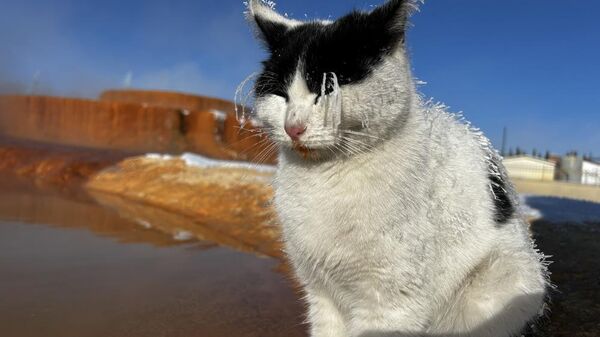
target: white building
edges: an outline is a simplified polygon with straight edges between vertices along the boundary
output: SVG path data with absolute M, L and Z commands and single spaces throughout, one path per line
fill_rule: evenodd
M 509 176 L 513 179 L 537 180 L 540 181 L 550 181 L 554 180 L 556 167 L 556 163 L 537 158 L 532 157 L 525 155 L 517 156 L 503 159 L 504 166 L 506 167 Z
M 582 162 L 582 166 L 581 183 L 583 184 L 596 185 L 600 185 L 600 163 L 584 160 Z
M 561 172 L 560 173 L 561 179 L 569 182 L 592 185 L 600 185 L 600 163 L 595 161 L 585 160 L 575 154 L 570 154 L 561 158 L 560 163 Z

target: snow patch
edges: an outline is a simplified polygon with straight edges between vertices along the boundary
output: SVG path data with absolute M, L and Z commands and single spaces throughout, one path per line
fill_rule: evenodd
M 138 224 L 147 229 L 148 229 L 152 228 L 152 224 L 145 220 L 137 218 L 135 220 Z
M 252 170 L 265 173 L 274 173 L 276 169 L 275 166 L 260 164 L 256 164 L 245 162 L 226 160 L 218 160 L 191 153 L 185 153 L 180 156 L 175 156 L 151 153 L 145 155 L 145 158 L 157 160 L 170 160 L 179 159 L 185 162 L 186 165 L 191 167 L 210 168 L 222 168 L 243 169 Z
M 519 195 L 519 207 L 521 214 L 526 217 L 524 218 L 531 219 L 538 219 L 542 217 L 542 213 L 537 209 L 534 208 L 527 204 L 526 196 L 524 195 Z
M 173 239 L 177 241 L 188 241 L 194 239 L 194 235 L 190 232 L 186 231 L 178 231 L 173 235 Z
M 149 159 L 164 160 L 170 160 L 174 159 L 174 157 L 170 155 L 153 153 L 149 153 L 144 156 Z
M 180 157 L 188 166 L 201 167 L 205 168 L 210 167 L 245 169 L 259 171 L 259 172 L 272 173 L 275 171 L 275 167 L 270 165 L 256 164 L 245 162 L 222 160 L 217 160 L 208 158 L 200 155 L 189 153 L 185 153 Z

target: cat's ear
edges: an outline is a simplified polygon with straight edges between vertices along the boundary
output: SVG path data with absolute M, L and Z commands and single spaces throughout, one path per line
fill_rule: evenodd
M 254 23 L 257 29 L 259 37 L 266 43 L 268 47 L 273 47 L 278 45 L 282 40 L 286 32 L 290 29 L 301 24 L 300 21 L 293 20 L 279 14 L 268 4 L 261 0 L 248 0 L 248 9 L 246 13 L 247 17 L 250 22 Z
M 388 0 L 386 3 L 376 8 L 369 14 L 369 18 L 373 21 L 379 23 L 383 23 L 388 34 L 392 35 L 403 41 L 408 22 L 408 18 L 414 11 L 418 9 L 416 2 L 416 0 Z

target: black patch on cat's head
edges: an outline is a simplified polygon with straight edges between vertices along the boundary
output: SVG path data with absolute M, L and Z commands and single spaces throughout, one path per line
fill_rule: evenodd
M 257 16 L 255 20 L 257 26 L 261 32 L 261 36 L 264 41 L 266 45 L 269 49 L 273 46 L 277 45 L 281 43 L 285 34 L 289 27 L 283 23 L 276 22 L 267 20 L 261 17 Z
M 354 11 L 330 24 L 318 22 L 310 22 L 291 27 L 279 22 L 271 22 L 257 16 L 256 21 L 264 37 L 270 56 L 263 64 L 263 72 L 257 80 L 255 88 L 257 97 L 273 94 L 287 98 L 286 91 L 298 67 L 299 62 L 302 62 L 304 76 L 311 92 L 320 95 L 324 74 L 328 76 L 332 73 L 336 75 L 339 85 L 343 85 L 360 82 L 370 74 L 374 67 L 381 63 L 384 57 L 394 51 L 404 40 L 405 28 L 410 0 L 392 0 L 368 13 Z
M 497 224 L 501 224 L 505 223 L 512 217 L 515 212 L 515 209 L 506 189 L 506 185 L 503 179 L 499 176 L 494 174 L 490 174 L 488 178 L 489 178 L 492 191 L 492 199 L 494 203 L 495 208 L 494 219 Z

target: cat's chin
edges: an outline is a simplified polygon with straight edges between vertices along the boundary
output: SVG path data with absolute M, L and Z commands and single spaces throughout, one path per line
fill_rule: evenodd
M 332 152 L 327 147 L 317 146 L 310 146 L 306 144 L 299 142 L 293 142 L 292 145 L 288 144 L 285 147 L 289 152 L 299 157 L 300 159 L 308 161 L 321 161 L 329 159 L 332 155 Z

